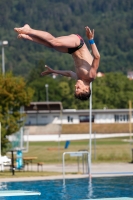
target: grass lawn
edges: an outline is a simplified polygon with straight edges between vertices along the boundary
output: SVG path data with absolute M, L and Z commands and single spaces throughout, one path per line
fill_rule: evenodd
M 130 138 L 110 138 L 108 139 L 98 139 L 95 141 L 92 140 L 92 163 L 96 163 L 119 162 L 131 162 L 132 158 L 132 151 L 133 145 L 127 141 Z M 30 142 L 29 145 L 29 152 L 24 154 L 25 157 L 30 157 L 34 156 L 37 157 L 37 160 L 34 160 L 33 163 L 42 162 L 46 164 L 62 164 L 62 156 L 63 152 L 76 151 L 83 150 L 88 150 L 89 152 L 89 140 L 83 140 L 79 141 L 71 141 L 69 146 L 66 150 L 65 148 L 64 150 L 65 142 Z M 11 171 L 3 171 L 5 172 L 0 172 L 0 177 L 3 178 L 10 178 L 29 177 L 58 175 L 62 175 L 62 173 L 54 172 L 38 171 L 40 172 L 34 171 L 16 171 L 14 176 L 13 176 Z M 77 158 L 75 157 L 71 157 L 67 154 L 65 158 L 67 164 L 73 163 L 77 163 Z
M 131 149 L 133 148 L 133 145 L 126 141 L 124 141 L 130 139 L 128 138 L 110 138 L 108 139 L 98 139 L 95 141 L 92 140 L 92 162 L 131 162 L 132 157 L 132 153 Z M 63 152 L 75 151 L 84 150 L 88 150 L 89 152 L 89 140 L 83 140 L 79 141 L 71 141 L 69 146 L 66 150 L 64 147 L 66 142 L 30 142 L 29 145 L 29 151 L 28 153 L 24 153 L 24 156 L 34 156 L 38 159 L 32 162 L 43 162 L 46 164 L 50 164 L 54 163 L 54 164 L 58 163 L 62 163 L 62 156 Z M 66 158 L 67 162 L 72 163 L 76 162 L 77 161 L 77 157 L 72 157 L 66 156 Z

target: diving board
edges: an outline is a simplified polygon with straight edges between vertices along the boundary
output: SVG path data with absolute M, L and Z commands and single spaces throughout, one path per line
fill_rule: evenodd
M 133 200 L 133 198 L 127 197 L 121 197 L 117 198 L 107 198 L 93 199 L 81 199 L 84 200 Z
M 30 196 L 37 195 L 41 195 L 41 193 L 39 192 L 30 191 L 16 190 L 1 190 L 0 193 L 0 198 L 2 196 L 6 197 L 4 196 Z

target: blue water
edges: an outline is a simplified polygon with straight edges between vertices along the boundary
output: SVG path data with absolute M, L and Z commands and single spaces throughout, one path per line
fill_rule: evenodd
M 133 176 L 128 176 L 124 177 L 108 177 L 92 178 L 91 182 L 88 178 L 78 179 L 66 179 L 66 182 L 64 186 L 62 180 L 39 181 L 14 182 L 7 182 L 9 183 L 4 182 L 0 183 L 0 190 L 24 190 L 37 191 L 41 192 L 41 196 L 13 197 L 1 197 L 0 200 L 34 200 L 70 200 L 96 198 L 127 197 L 133 197 Z

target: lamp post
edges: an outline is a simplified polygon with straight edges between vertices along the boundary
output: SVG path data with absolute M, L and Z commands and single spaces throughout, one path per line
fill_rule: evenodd
M 48 89 L 49 85 L 47 84 L 45 84 L 46 92 L 46 101 L 48 102 L 49 101 L 48 94 Z
M 2 46 L 2 72 L 4 76 L 5 72 L 5 64 L 4 51 L 4 46 L 7 46 L 8 45 L 8 41 L 0 41 L 0 46 Z

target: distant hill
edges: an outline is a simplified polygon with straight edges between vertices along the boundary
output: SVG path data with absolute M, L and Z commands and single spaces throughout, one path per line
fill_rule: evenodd
M 17 75 L 21 75 L 26 77 L 30 70 L 34 68 L 39 61 L 42 60 L 47 64 L 54 68 L 63 69 L 73 69 L 73 62 L 69 54 L 62 54 L 46 48 L 40 45 L 34 44 L 30 42 L 17 40 L 17 35 L 12 28 L 22 26 L 27 23 L 36 29 L 40 29 L 48 31 L 57 36 L 66 35 L 72 33 L 78 33 L 82 35 L 87 43 L 87 40 L 84 28 L 87 24 L 91 29 L 95 28 L 95 40 L 101 55 L 101 61 L 99 71 L 106 72 L 117 71 L 121 71 L 126 74 L 128 70 L 133 70 L 133 0 L 113 0 L 109 1 L 105 0 L 67 0 L 37 0 L 39 1 L 31 0 L 5 0 L 0 2 L 0 40 L 8 40 L 9 44 L 5 49 L 6 66 L 6 70 L 12 70 Z M 1 54 L 0 56 L 0 68 L 1 66 Z

